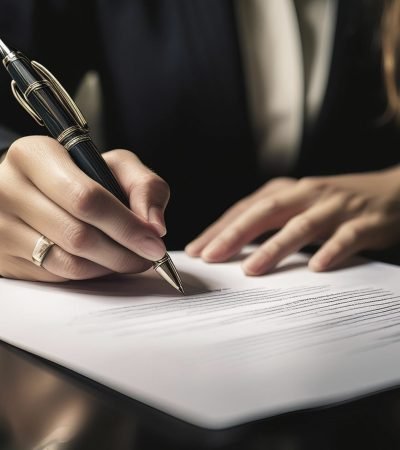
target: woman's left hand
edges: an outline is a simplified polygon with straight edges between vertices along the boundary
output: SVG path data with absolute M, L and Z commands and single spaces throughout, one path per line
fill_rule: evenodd
M 186 247 L 186 252 L 192 256 L 199 256 L 208 262 L 223 262 L 235 255 L 245 246 L 264 233 L 273 230 L 279 230 L 256 249 L 243 263 L 243 269 L 247 275 L 261 275 L 273 269 L 283 258 L 309 244 L 325 241 L 309 262 L 311 270 L 322 271 L 333 268 L 350 256 L 362 250 L 383 249 L 400 242 L 400 166 L 379 172 L 323 177 L 311 177 L 298 180 L 286 178 L 277 178 L 267 183 L 254 193 L 231 207 L 226 213 Z

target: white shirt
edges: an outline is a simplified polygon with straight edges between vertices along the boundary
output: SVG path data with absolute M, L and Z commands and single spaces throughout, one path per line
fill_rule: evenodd
M 320 109 L 326 89 L 330 68 L 336 26 L 337 0 L 236 0 L 240 44 L 242 51 L 250 112 L 261 165 L 278 174 L 287 172 L 295 162 L 300 146 L 304 122 L 312 123 Z

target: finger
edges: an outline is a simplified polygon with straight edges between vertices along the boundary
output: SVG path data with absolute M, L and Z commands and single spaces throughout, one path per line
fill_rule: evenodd
M 200 256 L 208 262 L 220 262 L 228 259 L 239 252 L 243 246 L 251 242 L 257 237 L 263 233 L 283 226 L 289 219 L 303 210 L 305 206 L 305 191 L 295 188 L 287 192 L 276 194 L 265 199 L 261 199 L 244 212 L 230 224 L 205 247 Z
M 115 198 L 111 193 L 85 175 L 72 161 L 64 148 L 53 139 L 41 137 L 29 137 L 15 142 L 10 148 L 8 158 L 11 163 L 17 165 L 34 185 L 55 203 L 59 205 L 73 216 L 82 221 L 92 225 L 101 230 L 112 239 L 144 258 L 155 261 L 163 257 L 166 251 L 164 244 L 152 228 Z M 45 161 L 47 173 L 43 177 L 43 161 Z
M 344 260 L 360 251 L 369 247 L 374 238 L 374 232 L 377 228 L 377 219 L 373 217 L 358 217 L 343 224 L 333 235 L 315 254 L 309 261 L 309 267 L 315 271 L 323 271 L 333 268 L 343 262 Z
M 21 221 L 15 221 L 13 225 L 13 230 L 8 232 L 8 234 L 3 234 L 4 238 L 8 243 L 4 251 L 15 258 L 14 265 L 19 261 L 24 261 L 32 266 L 21 265 L 25 278 L 29 273 L 32 279 L 47 281 L 54 281 L 54 274 L 58 278 L 73 280 L 78 280 L 94 278 L 106 275 L 111 273 L 111 271 L 90 261 L 77 257 L 66 252 L 58 246 L 53 246 L 46 256 L 43 263 L 43 267 L 37 267 L 32 260 L 32 254 L 36 244 L 41 234 Z M 26 269 L 30 266 L 30 270 Z
M 72 255 L 55 245 L 51 249 L 43 262 L 42 267 L 49 272 L 69 280 L 83 280 L 96 278 L 111 274 L 112 271 L 104 267 L 82 258 Z
M 267 196 L 275 193 L 292 186 L 295 182 L 295 180 L 287 178 L 280 178 L 271 181 L 246 198 L 238 202 L 230 208 L 216 221 L 185 247 L 185 251 L 192 257 L 196 257 L 200 256 L 205 247 L 214 239 L 230 224 L 237 218 L 251 207 L 255 203 L 259 200 Z
M 249 207 L 249 200 L 245 199 L 237 203 L 225 212 L 218 220 L 208 227 L 194 240 L 188 244 L 185 248 L 186 253 L 190 256 L 195 257 L 200 256 L 205 247 L 219 235 L 228 225 L 230 223 L 241 214 L 243 214 Z
M 343 218 L 343 210 L 344 198 L 338 194 L 328 200 L 319 202 L 301 214 L 294 217 L 277 233 L 263 244 L 249 257 L 244 262 L 242 267 L 246 274 L 254 276 L 263 274 L 271 270 L 285 257 L 299 250 L 306 245 L 316 241 L 323 236 L 330 233 Z
M 167 183 L 161 178 L 143 164 L 135 154 L 127 150 L 115 150 L 102 154 L 120 183 L 123 189 L 129 197 L 131 209 L 146 221 L 155 226 L 160 236 L 166 235 L 166 229 L 164 217 L 164 213 L 170 197 L 170 191 Z
M 21 280 L 28 281 L 53 282 L 58 283 L 67 281 L 65 278 L 59 277 L 41 268 L 36 266 L 31 262 L 30 262 L 25 259 L 13 256 L 4 256 L 0 260 L 0 265 L 5 268 L 1 270 L 1 274 L 4 278 Z
M 76 219 L 46 197 L 32 185 L 27 185 L 26 189 L 22 189 L 26 193 L 23 198 L 14 195 L 15 209 L 21 219 L 33 229 L 38 231 L 47 237 L 70 255 L 77 256 L 93 262 L 113 272 L 126 273 L 135 273 L 145 271 L 151 266 L 150 262 L 138 256 L 133 252 L 122 246 L 94 227 Z
M 29 239 L 29 228 L 15 217 L 3 213 L 0 216 L 0 247 L 1 251 L 0 258 L 0 276 L 7 278 L 35 281 L 58 282 L 65 281 L 65 279 L 52 274 L 34 265 L 32 260 L 27 261 L 25 257 L 27 252 L 33 251 L 32 243 L 32 239 Z

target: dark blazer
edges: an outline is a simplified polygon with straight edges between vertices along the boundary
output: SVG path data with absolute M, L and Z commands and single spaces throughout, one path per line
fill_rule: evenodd
M 40 1 L 26 0 L 0 0 L 0 35 L 9 43 L 48 66 L 70 90 L 74 90 L 83 74 L 90 69 L 96 69 L 100 74 L 104 96 L 106 148 L 129 148 L 136 152 L 144 162 L 167 180 L 171 187 L 172 195 L 167 215 L 168 234 L 167 245 L 171 248 L 180 248 L 233 203 L 267 180 L 269 175 L 258 168 L 246 100 L 246 95 L 233 4 L 230 0 L 207 1 L 201 0 L 55 0 Z M 326 95 L 318 119 L 311 129 L 305 126 L 300 156 L 291 175 L 296 176 L 350 172 L 383 168 L 398 162 L 400 153 L 399 136 L 393 122 L 381 122 L 386 105 L 382 79 L 377 27 L 380 11 L 375 0 L 340 0 L 332 68 Z M 16 135 L 45 133 L 16 104 L 9 91 L 9 81 L 3 70 L 0 77 L 0 147 L 6 148 Z

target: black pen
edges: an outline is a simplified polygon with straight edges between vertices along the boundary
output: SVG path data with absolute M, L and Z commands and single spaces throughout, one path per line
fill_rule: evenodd
M 125 205 L 129 208 L 129 202 L 116 179 L 90 137 L 87 123 L 81 112 L 69 95 L 55 77 L 43 66 L 35 61 L 31 61 L 20 52 L 10 50 L 0 38 L 0 54 L 3 64 L 12 78 L 11 87 L 14 96 L 21 105 L 36 121 L 40 125 L 46 127 L 52 137 L 64 146 L 77 166 L 91 178 L 108 190 Z M 176 289 L 184 293 L 180 277 L 168 253 L 161 260 L 153 262 L 154 269 L 169 283 Z

